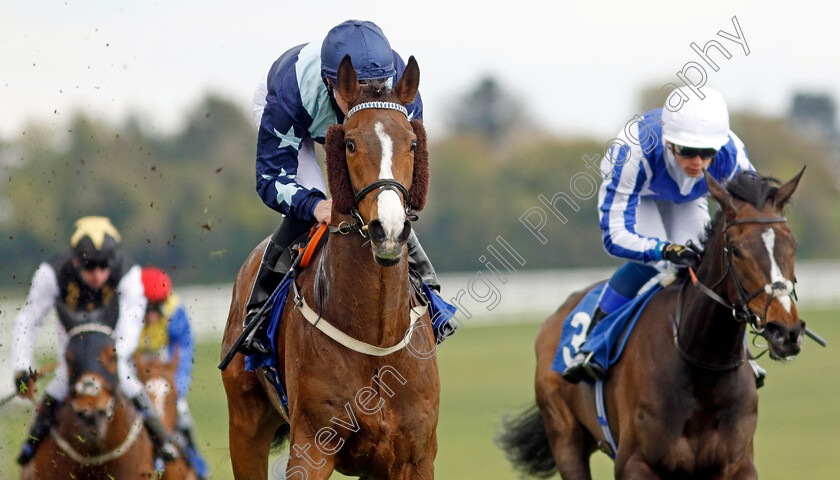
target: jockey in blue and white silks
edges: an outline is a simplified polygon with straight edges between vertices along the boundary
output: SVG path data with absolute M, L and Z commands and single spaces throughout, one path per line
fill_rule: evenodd
M 327 130 L 331 125 L 343 122 L 348 106 L 335 94 L 338 68 L 343 57 L 349 55 L 360 83 L 377 82 L 387 88 L 395 87 L 405 67 L 403 60 L 393 49 L 381 29 L 370 21 L 348 20 L 332 28 L 322 42 L 299 45 L 283 53 L 272 65 L 264 81 L 259 84 L 254 94 L 252 111 L 258 130 L 256 169 L 256 188 L 264 204 L 286 216 L 268 242 L 248 301 L 245 325 L 260 320 L 258 313 L 291 265 L 291 258 L 283 253 L 290 244 L 310 229 L 314 223 L 330 222 L 333 200 L 325 198 L 327 191 L 323 174 L 315 156 L 314 143 L 324 143 Z M 440 289 L 436 274 L 413 229 L 408 242 L 409 264 L 411 272 L 436 292 Z M 243 353 L 269 355 L 269 346 L 264 343 L 264 322 L 255 328 L 243 344 Z M 423 107 L 419 92 L 413 102 L 406 105 L 408 118 L 422 120 Z
M 665 107 L 648 112 L 619 134 L 600 166 L 604 179 L 599 191 L 599 220 L 604 247 L 609 254 L 629 261 L 615 272 L 604 289 L 588 326 L 587 333 L 601 320 L 633 298 L 648 281 L 671 264 L 697 267 L 700 254 L 685 246 L 690 242 L 699 245 L 706 226 L 710 219 L 707 202 L 708 189 L 702 172 L 705 168 L 719 182 L 724 183 L 743 170 L 754 171 L 742 142 L 729 128 L 728 110 L 721 94 L 710 88 L 704 88 L 705 99 L 698 97 L 686 86 L 671 93 Z M 606 374 L 605 367 L 593 362 L 585 343 L 563 376 L 574 383 L 583 379 L 598 380 Z M 677 95 L 680 100 L 678 109 L 671 108 Z
M 178 434 L 183 436 L 183 442 L 188 461 L 200 479 L 208 479 L 208 468 L 197 447 L 193 432 L 193 422 L 187 398 L 192 378 L 195 344 L 187 311 L 177 295 L 172 292 L 172 283 L 168 274 L 158 267 L 143 267 L 141 274 L 145 297 L 148 301 L 137 353 L 157 358 L 168 364 L 176 360 L 174 380 L 177 397 L 176 403 L 177 417 L 175 428 Z

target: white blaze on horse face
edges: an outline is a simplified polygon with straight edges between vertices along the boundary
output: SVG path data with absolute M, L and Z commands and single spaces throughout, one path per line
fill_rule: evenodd
M 784 277 L 778 265 L 774 256 L 775 242 L 775 233 L 772 228 L 768 228 L 762 235 L 762 239 L 768 252 L 770 261 L 770 280 L 772 284 L 781 283 L 786 286 L 785 290 L 776 290 L 766 287 L 765 291 L 769 290 L 768 295 L 772 295 L 776 297 L 782 305 L 785 310 L 790 314 L 791 304 L 790 295 L 792 288 L 792 283 Z
M 171 388 L 169 382 L 162 378 L 157 377 L 147 380 L 144 386 L 150 398 L 159 417 L 163 419 L 165 412 L 165 402 L 167 394 L 170 392 Z
M 386 190 L 381 193 L 377 199 L 378 217 L 382 224 L 388 239 L 395 239 L 402 231 L 405 218 L 404 211 L 399 194 L 393 190 Z M 379 179 L 393 179 L 392 165 L 393 161 L 393 142 L 390 136 L 385 131 L 383 124 L 377 121 L 374 128 L 381 145 L 382 152 Z

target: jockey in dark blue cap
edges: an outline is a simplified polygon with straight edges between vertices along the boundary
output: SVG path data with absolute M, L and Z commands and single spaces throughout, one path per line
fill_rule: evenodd
M 360 82 L 381 81 L 389 88 L 395 86 L 405 67 L 404 61 L 391 47 L 382 30 L 370 21 L 348 20 L 332 28 L 321 43 L 306 43 L 287 50 L 272 65 L 265 80 L 259 84 L 253 98 L 253 114 L 258 130 L 256 169 L 256 187 L 264 203 L 285 216 L 266 247 L 247 306 L 246 325 L 255 320 L 258 312 L 291 265 L 291 258 L 283 253 L 292 242 L 311 228 L 314 223 L 330 222 L 333 201 L 327 198 L 325 180 L 315 156 L 314 143 L 324 144 L 328 127 L 344 121 L 348 106 L 335 92 L 338 65 L 345 55 L 350 56 Z M 412 274 L 434 289 L 439 291 L 439 281 L 413 230 L 408 243 L 409 261 Z M 244 344 L 245 353 L 268 353 L 257 327 Z M 422 119 L 422 102 L 419 93 L 412 103 L 406 105 L 409 119 Z

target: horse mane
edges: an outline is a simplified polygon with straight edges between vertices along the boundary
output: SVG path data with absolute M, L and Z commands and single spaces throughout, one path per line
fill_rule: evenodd
M 778 190 L 781 185 L 780 181 L 774 177 L 764 176 L 752 171 L 741 171 L 733 179 L 727 182 L 725 186 L 727 190 L 734 198 L 752 205 L 758 210 L 762 209 L 766 202 L 773 199 Z M 705 252 L 705 250 L 723 218 L 723 209 L 718 209 L 710 223 L 706 226 L 704 238 L 702 241 L 702 247 Z

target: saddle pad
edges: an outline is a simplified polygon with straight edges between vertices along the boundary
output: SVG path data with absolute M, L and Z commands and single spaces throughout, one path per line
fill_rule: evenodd
M 584 297 L 564 321 L 561 337 L 552 367 L 557 373 L 563 373 L 576 353 L 581 350 L 593 352 L 593 358 L 598 364 L 608 367 L 618 361 L 639 315 L 647 303 L 663 286 L 658 283 L 600 321 L 586 338 L 586 332 L 589 327 L 591 317 L 601 293 L 606 283 L 599 285 L 589 292 Z
M 278 287 L 278 291 L 273 296 L 274 300 L 270 312 L 268 320 L 269 323 L 266 330 L 266 335 L 269 341 L 270 349 L 269 355 L 263 355 L 258 353 L 254 353 L 246 356 L 245 361 L 246 370 L 251 371 L 264 367 L 268 368 L 273 375 L 267 375 L 274 385 L 280 398 L 284 405 L 287 405 L 287 399 L 284 388 L 276 374 L 277 370 L 277 354 L 276 350 L 277 340 L 277 333 L 282 313 L 289 294 L 289 288 L 294 279 L 290 276 Z

